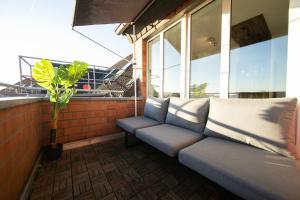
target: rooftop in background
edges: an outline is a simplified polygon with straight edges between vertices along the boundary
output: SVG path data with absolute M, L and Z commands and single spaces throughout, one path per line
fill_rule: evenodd
M 76 86 L 77 91 L 79 92 L 75 95 L 81 96 L 90 95 L 94 96 L 113 97 L 130 97 L 134 95 L 133 89 L 132 68 L 132 64 L 129 62 L 132 58 L 132 53 L 125 58 L 119 61 L 110 67 L 91 65 L 89 67 L 89 73 L 80 80 Z M 25 56 L 19 56 L 20 64 L 20 69 L 22 80 L 18 82 L 13 85 L 2 83 L 0 81 L 0 97 L 14 96 L 35 95 L 45 95 L 46 91 L 38 86 L 35 82 L 31 75 L 31 70 L 35 63 L 42 59 L 40 58 L 31 57 Z M 71 63 L 66 61 L 53 60 L 49 59 L 53 64 L 54 66 L 58 67 L 61 65 L 65 65 Z

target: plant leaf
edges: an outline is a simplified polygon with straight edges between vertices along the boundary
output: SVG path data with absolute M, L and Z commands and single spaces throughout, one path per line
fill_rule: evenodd
M 70 65 L 65 66 L 67 67 L 60 67 L 58 72 L 59 80 L 59 84 L 63 85 L 66 88 L 74 86 L 88 71 L 87 66 L 89 65 L 85 63 L 79 61 L 75 61 Z
M 74 90 L 72 89 L 66 88 L 61 94 L 59 98 L 59 108 L 63 108 L 64 107 L 69 103 L 70 99 L 74 92 Z
M 54 89 L 55 89 L 53 82 L 55 75 L 55 71 L 53 65 L 48 61 L 43 59 L 38 63 L 36 63 L 32 70 L 32 74 L 33 78 L 37 81 L 37 84 L 46 89 L 50 91 Z

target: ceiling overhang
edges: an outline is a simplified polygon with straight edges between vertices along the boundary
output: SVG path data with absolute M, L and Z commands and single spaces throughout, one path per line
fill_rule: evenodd
M 92 25 L 101 24 L 128 23 L 134 22 L 143 10 L 147 7 L 149 3 L 153 2 L 153 0 L 76 0 L 76 4 L 74 14 L 73 23 L 73 27 L 76 26 Z

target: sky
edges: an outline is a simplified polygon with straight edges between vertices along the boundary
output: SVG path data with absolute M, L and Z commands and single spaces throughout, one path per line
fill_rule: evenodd
M 0 0 L 0 69 L 0 82 L 13 84 L 19 81 L 19 68 L 18 55 L 22 55 L 36 57 L 67 61 L 80 60 L 90 64 L 109 67 L 121 59 L 120 58 L 108 52 L 102 48 L 88 40 L 72 30 L 72 23 L 75 0 Z M 118 24 L 111 24 L 109 25 L 99 25 L 76 27 L 74 28 L 125 57 L 132 52 L 132 48 L 125 36 L 117 36 L 114 31 Z

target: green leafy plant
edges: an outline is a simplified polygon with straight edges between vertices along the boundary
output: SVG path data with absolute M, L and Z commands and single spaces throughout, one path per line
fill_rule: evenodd
M 198 84 L 194 84 L 190 87 L 191 93 L 192 94 L 191 97 L 194 98 L 198 98 L 205 97 L 206 95 L 206 89 L 208 85 L 208 83 L 203 83 L 199 85 Z
M 62 65 L 58 67 L 53 67 L 52 63 L 47 60 L 42 59 L 40 62 L 36 63 L 32 70 L 32 74 L 33 78 L 37 81 L 37 84 L 46 89 L 47 89 L 51 104 L 52 104 L 52 115 L 51 113 L 52 121 L 51 134 L 50 139 L 51 147 L 56 148 L 56 132 L 58 119 L 58 115 L 61 109 L 67 105 L 70 101 L 70 99 L 74 93 L 76 93 L 75 85 L 88 71 L 88 67 L 87 69 L 88 64 L 80 61 L 75 61 L 69 65 Z

